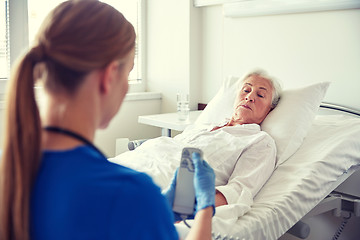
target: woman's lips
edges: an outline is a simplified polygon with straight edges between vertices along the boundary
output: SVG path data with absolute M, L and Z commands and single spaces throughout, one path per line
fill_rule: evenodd
M 252 110 L 248 105 L 244 104 L 245 105 L 241 105 L 241 107 L 251 110 Z

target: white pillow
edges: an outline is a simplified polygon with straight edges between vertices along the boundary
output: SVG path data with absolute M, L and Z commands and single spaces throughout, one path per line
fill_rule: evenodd
M 223 122 L 227 118 L 231 118 L 233 111 L 234 103 L 237 93 L 238 85 L 241 80 L 239 77 L 234 76 L 230 76 L 223 81 L 222 85 L 217 93 L 207 105 L 206 107 L 199 116 L 194 124 L 217 124 Z
M 270 112 L 261 125 L 262 130 L 268 133 L 275 141 L 277 148 L 277 165 L 281 164 L 296 152 L 301 145 L 311 126 L 323 98 L 329 86 L 330 82 L 322 82 L 305 87 L 296 89 L 286 90 L 282 92 L 280 100 L 276 108 Z
M 328 82 L 323 82 L 296 89 L 283 90 L 280 100 L 276 108 L 270 112 L 261 125 L 262 130 L 267 132 L 275 141 L 277 148 L 277 165 L 281 164 L 297 151 L 311 126 L 321 102 L 324 97 L 330 83 Z M 197 124 L 203 123 L 208 124 L 208 123 L 215 124 L 222 122 L 227 118 L 231 118 L 233 111 L 233 107 L 238 88 L 240 81 L 238 77 L 229 76 L 223 83 L 215 97 L 211 100 L 195 122 Z

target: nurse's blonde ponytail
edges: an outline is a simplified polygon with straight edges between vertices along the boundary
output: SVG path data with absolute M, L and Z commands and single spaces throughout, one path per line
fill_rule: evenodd
M 34 56 L 37 49 L 33 49 L 18 62 L 12 75 L 6 101 L 5 120 L 3 153 L 1 157 L 1 196 L 0 209 L 1 239 L 28 239 L 29 220 L 29 202 L 31 187 L 38 168 L 40 158 L 41 128 L 39 113 L 35 99 L 34 89 L 33 68 L 35 61 Z

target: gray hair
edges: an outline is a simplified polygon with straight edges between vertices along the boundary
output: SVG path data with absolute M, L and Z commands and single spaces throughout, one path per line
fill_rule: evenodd
M 244 76 L 240 82 L 241 83 L 242 83 L 249 77 L 255 75 L 259 76 L 268 80 L 272 86 L 273 87 L 272 96 L 272 106 L 270 107 L 274 108 L 276 107 L 280 99 L 280 95 L 282 91 L 282 89 L 281 85 L 277 79 L 273 77 L 268 75 L 268 73 L 264 70 L 260 69 L 256 69 L 244 75 Z

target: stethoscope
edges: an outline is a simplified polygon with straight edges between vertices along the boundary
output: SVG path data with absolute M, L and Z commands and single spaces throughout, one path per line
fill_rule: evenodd
M 69 136 L 70 137 L 74 138 L 84 143 L 99 153 L 100 155 L 105 157 L 105 155 L 91 142 L 87 139 L 80 135 L 70 130 L 59 127 L 53 126 L 52 126 L 43 127 L 45 131 L 53 132 Z

